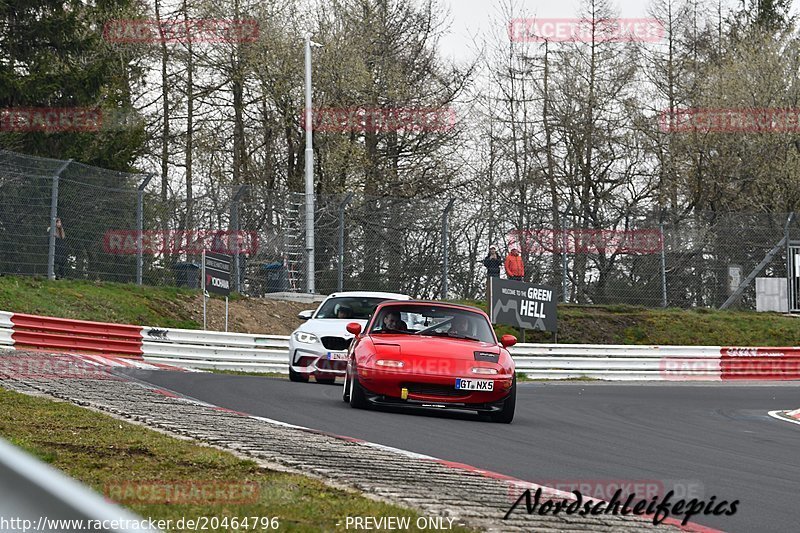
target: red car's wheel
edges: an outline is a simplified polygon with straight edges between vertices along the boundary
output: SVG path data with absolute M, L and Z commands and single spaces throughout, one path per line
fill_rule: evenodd
M 349 392 L 349 402 L 351 407 L 359 409 L 365 409 L 369 407 L 364 391 L 358 380 L 357 376 L 354 371 L 353 374 L 348 377 L 348 381 L 350 389 Z
M 345 403 L 349 403 L 350 398 L 349 394 L 350 390 L 349 377 L 348 379 L 349 373 L 349 367 L 345 374 L 343 386 L 342 399 Z
M 489 415 L 491 422 L 504 423 L 511 423 L 514 417 L 515 412 L 516 394 L 516 376 L 513 377 L 511 392 L 507 399 L 504 400 L 503 407 L 499 412 L 492 413 Z

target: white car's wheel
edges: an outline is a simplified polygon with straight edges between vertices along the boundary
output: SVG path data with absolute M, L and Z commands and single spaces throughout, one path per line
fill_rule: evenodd
M 309 382 L 309 375 L 300 373 L 295 371 L 290 364 L 289 369 L 289 375 L 290 381 L 295 382 Z

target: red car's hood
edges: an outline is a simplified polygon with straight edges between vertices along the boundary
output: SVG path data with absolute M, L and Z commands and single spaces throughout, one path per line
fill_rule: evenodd
M 377 356 L 400 355 L 404 357 L 432 357 L 446 359 L 454 359 L 475 361 L 475 351 L 500 355 L 500 347 L 496 344 L 492 344 L 456 338 L 423 336 L 403 334 L 382 334 L 369 336 Z

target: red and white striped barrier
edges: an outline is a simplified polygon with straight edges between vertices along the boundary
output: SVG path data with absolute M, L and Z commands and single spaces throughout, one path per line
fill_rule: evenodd
M 11 317 L 13 328 L 12 338 L 17 349 L 98 354 L 135 356 L 142 356 L 142 343 L 141 328 L 137 326 L 74 320 L 15 313 Z
M 720 359 L 721 377 L 726 380 L 800 380 L 800 348 L 790 347 L 758 348 L 746 348 L 726 347 L 721 350 Z
M 67 353 L 91 365 L 147 369 L 162 369 L 181 370 L 177 367 L 158 363 L 146 362 L 143 357 L 141 326 L 135 326 L 48 317 L 18 313 L 0 312 L 0 348 L 44 352 Z
M 110 366 L 137 366 L 146 364 L 153 367 L 211 368 L 260 372 L 288 372 L 288 337 L 148 327 L 73 320 L 14 313 L 0 312 L 0 348 L 74 353 Z M 510 348 L 519 372 L 533 379 L 562 379 L 587 378 L 605 380 L 691 381 L 750 380 L 800 380 L 800 348 L 786 347 L 655 346 L 618 345 L 536 344 L 520 344 Z

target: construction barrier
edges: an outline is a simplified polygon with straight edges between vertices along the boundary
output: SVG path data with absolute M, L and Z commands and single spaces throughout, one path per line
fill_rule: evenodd
M 11 348 L 88 354 L 98 356 L 139 359 L 159 367 L 174 365 L 181 368 L 234 370 L 255 372 L 288 373 L 288 336 L 257 335 L 111 324 L 0 312 L 0 348 Z M 656 346 L 560 344 L 520 344 L 509 349 L 516 362 L 518 372 L 532 379 L 578 379 L 583 378 L 618 381 L 800 380 L 800 348 L 784 347 Z

